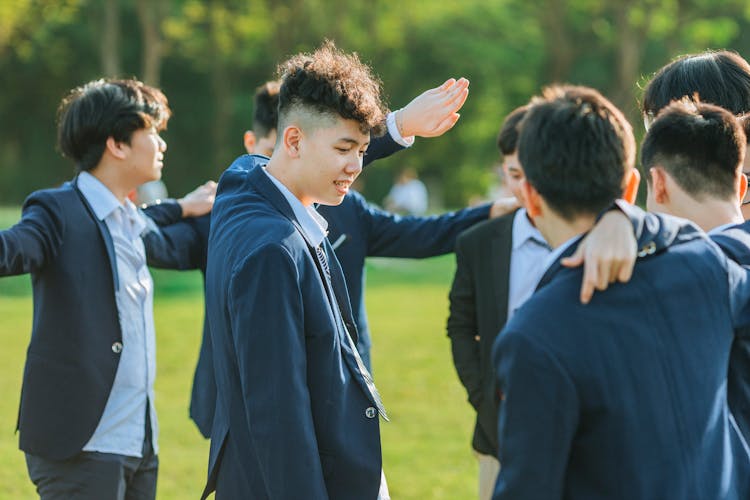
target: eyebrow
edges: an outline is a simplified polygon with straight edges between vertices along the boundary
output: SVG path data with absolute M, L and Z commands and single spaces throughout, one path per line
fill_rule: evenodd
M 371 141 L 369 141 L 362 143 L 352 138 L 346 137 L 342 138 L 339 138 L 337 142 L 344 142 L 349 143 L 355 146 L 369 146 L 370 142 Z

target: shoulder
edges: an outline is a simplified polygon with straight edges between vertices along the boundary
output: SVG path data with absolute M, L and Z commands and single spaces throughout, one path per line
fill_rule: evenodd
M 461 233 L 458 239 L 458 243 L 462 245 L 473 245 L 481 243 L 488 239 L 506 232 L 510 236 L 516 211 L 500 217 L 486 220 L 478 223 Z

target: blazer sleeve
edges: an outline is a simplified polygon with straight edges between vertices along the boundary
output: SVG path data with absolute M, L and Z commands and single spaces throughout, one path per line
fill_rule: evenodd
M 183 218 L 182 213 L 182 208 L 176 200 L 172 199 L 165 200 L 161 200 L 155 203 L 142 207 L 143 212 L 155 222 L 158 226 L 167 226 L 178 222 Z
M 447 333 L 450 340 L 454 365 L 460 380 L 467 392 L 469 402 L 477 411 L 481 402 L 482 395 L 481 374 L 481 361 L 479 347 L 479 343 L 476 338 L 478 331 L 474 277 L 471 266 L 471 260 L 466 251 L 463 239 L 459 238 L 456 250 L 456 269 L 451 289 L 449 294 L 450 310 L 447 322 Z
M 388 157 L 394 153 L 405 149 L 405 147 L 396 142 L 387 131 L 382 136 L 373 137 L 363 159 L 363 168 L 376 160 Z
M 293 257 L 281 245 L 268 245 L 251 254 L 231 276 L 228 306 L 248 428 L 256 456 L 264 457 L 260 465 L 267 489 L 267 498 L 292 499 L 299 498 L 301 485 L 305 485 L 305 498 L 320 499 L 327 498 L 316 437 L 307 382 L 307 362 L 302 297 L 298 273 Z
M 579 416 L 579 403 L 576 389 L 570 376 L 555 358 L 521 332 L 505 331 L 498 337 L 493 352 L 493 359 L 497 372 L 499 386 L 505 396 L 501 402 L 498 423 L 499 459 L 502 466 L 495 487 L 493 500 L 528 499 L 542 500 L 563 498 L 564 478 L 571 446 L 577 427 Z
M 439 215 L 425 217 L 415 216 L 402 216 L 387 212 L 368 203 L 359 195 L 357 199 L 362 222 L 367 228 L 367 256 L 411 258 L 425 258 L 453 252 L 456 241 L 460 233 L 477 223 L 489 218 L 490 204 Z
M 24 274 L 37 270 L 56 257 L 58 250 L 62 244 L 66 225 L 62 215 L 64 211 L 54 196 L 41 193 L 34 193 L 25 202 L 22 211 L 22 218 L 18 223 L 8 229 L 0 231 L 0 275 L 4 276 Z
M 148 226 L 141 236 L 144 243 L 148 265 L 158 268 L 183 270 L 198 269 L 201 263 L 201 253 L 203 246 L 200 236 L 193 225 L 185 221 L 159 228 L 152 219 L 144 215 Z
M 633 226 L 638 248 L 642 257 L 665 249 L 685 236 L 690 237 L 700 230 L 692 223 L 683 219 L 647 212 L 622 200 L 617 200 L 611 209 L 620 210 L 631 222 Z

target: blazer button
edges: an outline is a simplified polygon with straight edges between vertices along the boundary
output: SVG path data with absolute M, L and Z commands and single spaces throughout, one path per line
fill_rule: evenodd
M 372 419 L 376 417 L 377 416 L 377 412 L 376 408 L 372 407 L 368 407 L 365 411 L 365 414 L 367 418 Z
M 123 346 L 121 342 L 114 342 L 111 347 L 112 351 L 117 354 L 119 354 L 122 350 Z

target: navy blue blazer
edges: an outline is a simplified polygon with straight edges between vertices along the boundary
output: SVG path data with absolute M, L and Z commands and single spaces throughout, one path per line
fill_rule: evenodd
M 353 192 L 346 196 L 342 204 L 338 206 L 320 206 L 319 211 L 329 223 L 329 240 L 333 242 L 346 235 L 335 251 L 343 270 L 359 333 L 357 347 L 368 369 L 370 365 L 369 353 L 371 344 L 364 302 L 364 272 L 365 256 L 378 256 L 423 258 L 452 252 L 457 237 L 463 230 L 489 216 L 489 205 L 431 217 L 402 217 L 385 212 L 367 203 L 359 193 Z M 204 321 L 202 344 L 194 375 L 190 408 L 190 415 L 204 437 L 210 437 L 216 397 L 216 386 L 212 362 L 212 349 L 208 323 Z M 404 149 L 387 134 L 373 139 L 364 159 L 364 165 Z M 204 216 L 191 222 L 200 235 L 205 235 L 204 251 L 197 257 L 197 263 L 205 262 L 209 216 Z M 153 207 L 149 214 L 162 224 L 158 214 L 159 207 Z
M 426 217 L 396 215 L 382 210 L 368 203 L 361 194 L 351 191 L 339 206 L 320 206 L 317 211 L 328 221 L 329 241 L 334 242 L 341 241 L 335 251 L 343 269 L 359 332 L 358 349 L 369 370 L 371 341 L 367 319 L 364 296 L 365 280 L 365 257 L 425 258 L 453 252 L 457 238 L 463 231 L 477 223 L 488 219 L 491 205 L 487 204 L 441 215 Z
M 727 394 L 729 407 L 747 443 L 750 443 L 750 332 L 739 332 L 734 341 L 730 355 L 727 386 Z M 719 233 L 710 235 L 711 239 L 720 247 L 729 258 L 741 265 L 750 265 L 750 221 L 728 228 Z
M 30 195 L 24 203 L 21 220 L 11 228 L 0 232 L 0 276 L 31 273 L 33 288 L 33 324 L 24 372 L 18 423 L 20 448 L 29 453 L 53 460 L 67 459 L 79 453 L 93 433 L 101 417 L 113 383 L 120 357 L 122 339 L 115 297 L 118 281 L 113 243 L 105 223 L 96 218 L 92 209 L 77 187 L 76 179 L 56 189 L 38 191 Z M 189 269 L 195 235 L 177 226 L 159 231 L 154 224 L 143 237 L 149 266 Z M 179 205 L 171 203 L 161 209 L 175 220 L 182 216 Z
M 217 396 L 211 439 L 209 475 L 204 497 L 215 488 L 219 497 L 230 498 L 279 499 L 376 498 L 380 483 L 381 461 L 379 424 L 374 404 L 345 335 L 345 326 L 356 337 L 356 329 L 347 297 L 343 273 L 329 245 L 328 250 L 333 291 L 323 281 L 312 249 L 284 196 L 259 166 L 269 161 L 264 156 L 239 157 L 221 177 L 212 214 L 206 281 L 206 304 L 210 325 Z
M 577 300 L 583 270 L 562 268 L 558 260 L 545 274 L 535 294 L 521 307 L 499 335 L 493 350 L 498 386 L 503 394 L 498 425 L 501 468 L 494 495 L 494 499 L 662 499 L 747 499 L 750 495 L 750 461 L 748 450 L 730 416 L 726 401 L 726 368 L 736 326 L 747 323 L 750 294 L 747 273 L 731 262 L 693 225 L 682 226 L 667 249 L 638 260 L 630 283 L 611 285 L 608 290 L 596 294 L 587 306 Z

